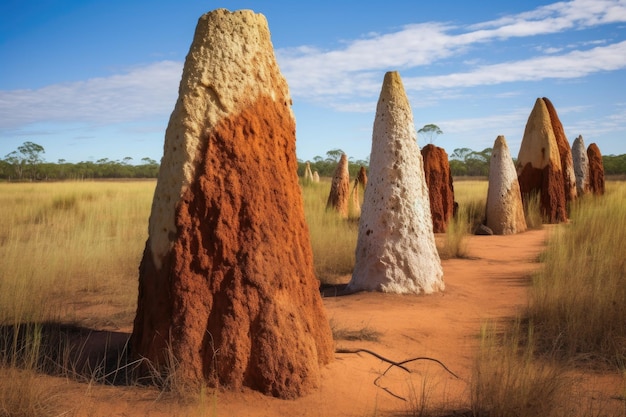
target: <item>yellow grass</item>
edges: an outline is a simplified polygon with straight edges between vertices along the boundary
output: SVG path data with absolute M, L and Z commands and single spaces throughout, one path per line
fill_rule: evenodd
M 314 263 L 316 275 L 321 282 L 327 284 L 339 283 L 345 275 L 351 274 L 355 261 L 355 250 L 358 233 L 358 221 L 354 219 L 344 219 L 331 209 L 327 210 L 326 205 L 330 190 L 330 183 L 326 178 L 318 183 L 306 184 L 302 185 L 304 206 L 306 219 L 309 229 L 312 248 L 314 256 Z
M 535 275 L 530 295 L 532 301 L 529 314 L 546 348 L 556 349 L 562 356 L 571 360 L 601 362 L 617 365 L 626 363 L 626 253 L 624 246 L 626 239 L 626 183 L 607 183 L 607 193 L 602 197 L 589 196 L 573 205 L 570 224 L 559 226 L 551 236 L 541 272 Z
M 524 330 L 517 320 L 511 328 L 506 328 L 502 332 L 495 323 L 485 324 L 481 330 L 481 344 L 476 358 L 471 381 L 471 408 L 475 417 L 489 416 L 546 417 L 555 415 L 560 405 L 567 397 L 568 381 L 563 370 L 546 359 L 537 359 L 534 354 L 534 337 L 532 333 L 532 327 Z
M 623 410 L 604 414 L 604 405 L 588 400 L 591 388 L 566 376 L 569 371 L 583 366 L 607 370 L 607 365 L 621 373 L 626 384 L 626 262 L 623 246 L 626 236 L 626 182 L 607 183 L 607 194 L 602 197 L 586 197 L 571 206 L 571 223 L 558 225 L 551 234 L 541 270 L 533 276 L 528 311 L 511 326 L 504 326 L 497 330 L 493 323 L 483 328 L 479 353 L 476 358 L 470 391 L 474 416 L 515 416 L 626 415 L 626 400 L 622 396 Z
M 76 313 L 76 293 L 83 294 L 91 302 L 116 306 L 130 314 L 136 302 L 136 272 L 147 235 L 147 222 L 155 181 L 139 182 L 92 182 L 21 184 L 0 184 L 0 270 L 2 274 L 0 282 L 0 324 L 72 318 L 78 320 L 85 319 Z M 128 322 L 128 314 L 123 319 Z
M 454 183 L 454 195 L 455 201 L 458 205 L 456 215 L 449 222 L 446 231 L 444 239 L 439 239 L 437 247 L 441 259 L 460 258 L 464 258 L 468 256 L 468 249 L 466 241 L 467 236 L 484 220 L 488 183 L 486 180 L 465 180 Z

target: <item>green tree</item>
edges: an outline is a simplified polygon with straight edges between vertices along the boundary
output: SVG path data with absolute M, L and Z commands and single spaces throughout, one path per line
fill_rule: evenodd
M 36 179 L 38 173 L 37 171 L 40 164 L 44 161 L 42 155 L 45 151 L 41 145 L 28 141 L 18 147 L 17 150 L 10 153 L 5 156 L 5 161 L 12 165 L 17 176 L 20 180 L 24 178 L 25 174 L 30 173 L 31 179 Z
M 465 160 L 467 171 L 467 175 L 474 176 L 487 176 L 489 171 L 489 164 L 492 151 L 492 148 L 486 148 L 479 152 L 473 151 L 466 155 Z
M 418 135 L 421 135 L 420 134 L 424 136 L 428 139 L 430 144 L 434 143 L 433 142 L 434 137 L 435 137 L 444 133 L 443 132 L 437 125 L 433 124 L 427 124 L 422 127 L 422 128 L 417 131 Z
M 455 160 L 465 161 L 466 157 L 470 154 L 474 152 L 469 148 L 455 148 L 451 156 L 451 159 L 457 159 Z
M 343 150 L 339 149 L 334 149 L 326 152 L 327 157 L 327 161 L 332 162 L 338 162 L 343 154 L 344 154 Z

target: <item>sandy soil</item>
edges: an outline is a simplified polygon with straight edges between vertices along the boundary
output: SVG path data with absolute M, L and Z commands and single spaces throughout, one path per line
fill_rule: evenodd
M 429 357 L 439 360 L 459 377 L 454 377 L 435 362 L 424 360 L 406 363 L 409 373 L 397 368 L 388 370 L 388 364 L 366 353 L 355 354 L 337 353 L 335 361 L 323 369 L 323 379 L 320 388 L 299 400 L 278 400 L 250 391 L 238 392 L 216 391 L 184 404 L 152 389 L 132 387 L 101 387 L 64 381 L 64 391 L 76 393 L 76 410 L 84 410 L 86 415 L 161 416 L 208 415 L 231 416 L 393 416 L 414 415 L 424 400 L 429 408 L 460 412 L 468 409 L 468 385 L 481 324 L 488 320 L 502 321 L 515 316 L 526 303 L 529 274 L 539 266 L 538 257 L 544 246 L 550 227 L 513 236 L 473 236 L 469 238 L 469 259 L 443 260 L 446 289 L 443 293 L 425 296 L 404 296 L 376 293 L 359 293 L 346 296 L 324 296 L 324 302 L 328 317 L 335 330 L 378 334 L 376 341 L 336 340 L 336 349 L 368 349 L 397 362 L 418 357 Z M 612 398 L 624 393 L 619 375 L 585 375 L 585 383 L 594 387 L 594 399 L 618 407 L 622 402 Z

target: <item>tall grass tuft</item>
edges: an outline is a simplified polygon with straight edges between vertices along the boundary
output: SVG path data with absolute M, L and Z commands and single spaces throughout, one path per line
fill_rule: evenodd
M 565 358 L 582 362 L 589 360 L 617 365 L 626 363 L 626 267 L 626 259 L 624 245 L 626 234 L 626 184 L 609 183 L 605 196 L 585 198 L 573 205 L 570 224 L 560 226 L 552 235 L 545 255 L 543 268 L 534 276 L 530 296 L 529 318 L 535 325 L 539 340 L 544 349 L 556 349 Z
M 518 320 L 509 328 L 501 332 L 496 324 L 490 323 L 483 326 L 481 330 L 481 345 L 473 369 L 470 392 L 470 402 L 474 417 L 492 416 L 545 417 L 556 415 L 568 391 L 569 382 L 562 368 L 556 365 L 549 360 L 536 358 L 534 348 L 534 338 L 532 326 L 523 329 Z
M 441 259 L 462 258 L 466 258 L 468 254 L 467 237 L 477 226 L 483 222 L 485 214 L 485 209 L 488 181 L 465 180 L 455 183 L 455 201 L 459 204 L 455 216 L 449 221 L 443 241 L 438 244 L 438 249 Z
M 0 390 L 0 416 L 7 417 L 42 417 L 64 415 L 59 412 L 62 408 L 61 399 L 58 390 L 42 382 L 40 377 L 32 370 L 25 370 L 12 367 L 0 367 L 0 384 L 2 387 Z
M 441 259 L 464 258 L 468 256 L 467 238 L 470 232 L 471 228 L 468 210 L 467 206 L 459 206 L 456 215 L 449 222 L 445 234 L 445 238 L 438 248 L 438 251 Z
M 541 229 L 543 226 L 543 216 L 541 212 L 541 205 L 540 194 L 537 192 L 533 192 L 525 197 L 523 200 L 524 211 L 526 224 L 528 229 Z

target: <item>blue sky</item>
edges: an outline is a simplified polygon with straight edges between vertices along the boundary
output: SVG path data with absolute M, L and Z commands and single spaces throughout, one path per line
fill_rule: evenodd
M 313 2 L 288 1 L 104 0 L 1 0 L 0 5 L 0 159 L 27 140 L 44 146 L 46 161 L 64 159 L 73 162 L 131 157 L 136 164 L 143 158 L 161 159 L 165 129 L 176 100 L 182 67 L 199 16 L 215 8 L 250 9 L 266 15 L 279 65 L 290 87 L 296 119 L 298 159 L 310 160 L 338 147 L 356 160 L 368 158 L 376 104 L 385 72 L 395 70 L 401 74 L 413 110 L 416 130 L 427 124 L 436 123 L 444 133 L 433 142 L 451 154 L 458 147 L 479 151 L 492 146 L 497 136 L 503 134 L 516 158 L 526 122 L 537 97 L 548 97 L 557 109 L 570 143 L 580 134 L 588 145 L 595 141 L 603 154 L 626 154 L 626 0 L 520 1 L 440 1 L 428 2 L 388 0 L 384 2 L 321 0 Z M 420 147 L 429 142 L 426 137 L 418 137 Z

